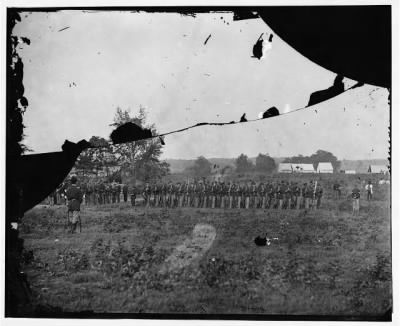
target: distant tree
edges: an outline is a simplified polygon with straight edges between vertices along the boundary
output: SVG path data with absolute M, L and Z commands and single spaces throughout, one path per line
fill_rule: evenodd
M 194 161 L 193 165 L 187 168 L 186 171 L 196 177 L 206 177 L 210 175 L 212 170 L 212 165 L 204 156 L 200 156 Z
M 285 163 L 303 163 L 301 164 L 313 163 L 310 157 L 308 156 L 304 156 L 300 154 L 299 155 L 288 158 L 287 158 L 282 162 Z
M 340 161 L 331 153 L 327 151 L 321 150 L 317 150 L 316 154 L 311 154 L 310 159 L 313 164 L 315 169 L 317 168 L 319 162 L 331 162 L 333 167 L 334 171 L 338 171 L 340 167 Z
M 241 154 L 236 160 L 236 171 L 240 173 L 247 172 L 253 169 L 253 163 L 249 160 L 247 156 L 243 154 Z
M 318 151 L 310 156 L 304 156 L 300 155 L 287 158 L 282 162 L 285 163 L 304 163 L 313 164 L 315 170 L 316 168 L 317 170 L 318 163 L 323 162 L 331 162 L 333 167 L 335 171 L 338 171 L 340 167 L 340 161 L 331 153 L 327 151 L 321 150 L 316 150 Z
M 274 171 L 276 167 L 275 160 L 269 156 L 264 154 L 261 154 L 261 153 L 257 156 L 256 161 L 255 169 L 260 172 L 265 172 L 269 173 Z

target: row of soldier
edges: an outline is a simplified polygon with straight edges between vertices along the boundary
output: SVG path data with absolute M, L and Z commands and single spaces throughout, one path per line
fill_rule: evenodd
M 307 209 L 320 207 L 323 191 L 320 183 L 311 181 L 303 184 L 287 181 L 263 183 L 256 184 L 255 182 L 245 183 L 227 182 L 211 182 L 205 181 L 181 183 L 147 184 L 141 189 L 131 186 L 114 183 L 97 182 L 93 183 L 81 183 L 80 188 L 84 195 L 84 205 L 99 205 L 126 202 L 129 197 L 132 207 L 136 205 L 138 194 L 142 195 L 146 207 L 166 207 L 173 208 L 182 207 L 205 208 L 248 208 Z M 53 203 L 63 203 L 65 195 L 66 184 L 62 184 L 53 195 Z
M 300 184 L 296 182 L 288 182 L 284 181 L 272 183 L 261 183 L 257 185 L 254 181 L 251 184 L 230 182 L 227 183 L 215 181 L 211 183 L 207 181 L 189 183 L 180 183 L 174 184 L 171 182 L 161 185 L 152 185 L 146 184 L 142 193 L 146 207 L 168 207 L 172 208 L 181 207 L 206 208 L 255 208 L 299 209 L 303 208 L 307 209 L 320 207 L 323 190 L 320 183 L 311 181 L 308 183 Z
M 79 187 L 83 194 L 83 205 L 99 205 L 117 203 L 123 202 L 127 202 L 128 198 L 128 186 L 125 184 L 120 184 L 115 182 L 109 183 L 99 181 L 95 183 L 86 183 L 82 182 Z M 65 204 L 65 194 L 68 187 L 67 183 L 63 183 L 50 197 L 50 202 L 53 204 Z

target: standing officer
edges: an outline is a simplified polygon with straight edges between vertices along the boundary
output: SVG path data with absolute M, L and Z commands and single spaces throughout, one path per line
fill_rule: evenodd
M 83 194 L 81 190 L 76 184 L 77 182 L 77 177 L 72 175 L 71 180 L 71 184 L 68 188 L 66 192 L 66 196 L 68 201 L 68 216 L 69 222 L 71 226 L 70 232 L 73 233 L 76 231 L 77 225 L 80 218 L 80 206 L 82 202 L 83 198 Z M 71 212 L 72 216 L 70 214 Z

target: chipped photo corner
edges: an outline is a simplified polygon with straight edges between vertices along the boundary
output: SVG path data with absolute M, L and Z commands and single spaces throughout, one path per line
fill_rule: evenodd
M 307 6 L 279 5 L 245 6 L 162 6 L 18 7 L 9 2 L 5 7 L 5 65 L 6 97 L 4 259 L 4 318 L 46 318 L 202 320 L 289 321 L 392 321 L 393 306 L 392 259 L 392 96 L 392 21 L 397 17 L 390 2 L 376 4 Z

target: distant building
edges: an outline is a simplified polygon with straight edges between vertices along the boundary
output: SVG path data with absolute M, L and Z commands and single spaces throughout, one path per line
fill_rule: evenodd
M 380 173 L 387 174 L 389 171 L 387 166 L 383 165 L 370 165 L 368 169 L 368 173 Z
M 314 173 L 316 172 L 314 168 L 313 164 L 297 163 L 292 163 L 291 165 L 293 173 Z
M 278 173 L 291 173 L 293 172 L 292 168 L 292 164 L 290 163 L 280 163 L 278 167 Z
M 331 163 L 329 162 L 320 162 L 318 165 L 317 169 L 317 173 L 333 173 L 333 167 Z

